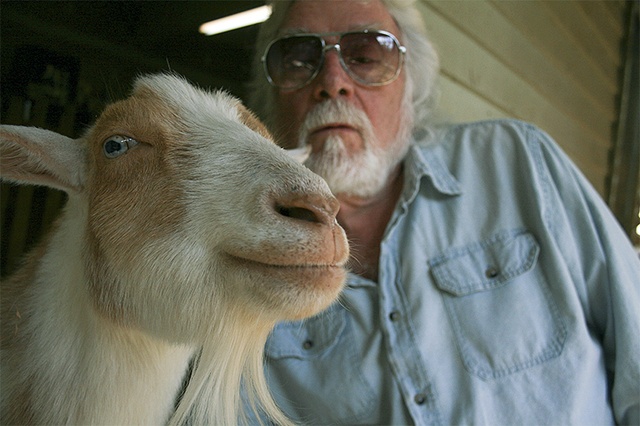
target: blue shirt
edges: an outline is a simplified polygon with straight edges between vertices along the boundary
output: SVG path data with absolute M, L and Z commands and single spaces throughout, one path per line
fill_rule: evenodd
M 266 374 L 275 399 L 293 420 L 310 424 L 476 424 L 499 425 L 528 424 L 640 424 L 640 263 L 630 243 L 596 192 L 548 136 L 530 125 L 513 121 L 494 121 L 454 126 L 435 133 L 431 140 L 414 143 L 404 163 L 404 188 L 381 245 L 378 284 L 351 274 L 339 302 L 309 320 L 278 324 L 266 345 Z

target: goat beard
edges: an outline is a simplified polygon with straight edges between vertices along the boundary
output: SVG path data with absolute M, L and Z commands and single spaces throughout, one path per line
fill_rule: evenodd
M 350 153 L 341 137 L 333 135 L 326 139 L 321 150 L 310 155 L 304 164 L 311 170 L 325 179 L 333 193 L 364 198 L 369 198 L 380 192 L 388 182 L 391 174 L 404 158 L 409 148 L 410 125 L 406 113 L 401 117 L 400 129 L 393 142 L 385 146 L 381 144 L 366 113 L 342 100 L 328 100 L 312 109 L 306 116 L 300 131 L 298 146 L 306 146 L 310 130 L 331 123 L 346 123 L 359 130 L 363 141 L 362 149 Z

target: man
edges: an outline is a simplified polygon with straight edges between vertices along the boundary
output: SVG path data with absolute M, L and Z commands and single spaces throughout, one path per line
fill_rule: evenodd
M 353 254 L 347 287 L 338 303 L 311 320 L 279 324 L 267 343 L 267 376 L 275 398 L 292 420 L 312 424 L 362 423 L 377 424 L 604 424 L 640 422 L 640 264 L 628 240 L 594 190 L 549 137 L 528 124 L 512 121 L 494 121 L 430 130 L 427 121 L 438 58 L 423 32 L 418 10 L 406 1 L 339 1 L 275 1 L 273 13 L 259 33 L 252 105 L 284 147 L 311 146 L 310 168 L 325 178 L 342 205 L 337 219 L 348 233 Z

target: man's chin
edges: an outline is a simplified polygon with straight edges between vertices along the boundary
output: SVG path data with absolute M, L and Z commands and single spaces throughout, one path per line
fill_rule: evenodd
M 364 198 L 368 198 L 378 193 L 385 185 L 390 172 L 386 168 L 374 167 L 370 165 L 364 166 L 351 161 L 343 161 L 335 167 L 313 165 L 309 168 L 314 172 L 322 177 L 327 183 L 332 193 L 336 195 L 340 194 Z

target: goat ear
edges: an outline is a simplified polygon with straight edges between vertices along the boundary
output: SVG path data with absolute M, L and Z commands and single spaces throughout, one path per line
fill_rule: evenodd
M 245 107 L 242 103 L 238 102 L 237 107 L 241 122 L 251 129 L 267 139 L 273 140 L 272 136 L 265 126 L 255 115 L 255 114 Z
M 76 192 L 81 191 L 84 185 L 86 172 L 86 147 L 78 141 L 48 130 L 31 127 L 2 125 L 0 129 L 0 176 L 4 180 L 24 184 L 42 185 L 62 190 L 66 192 Z

